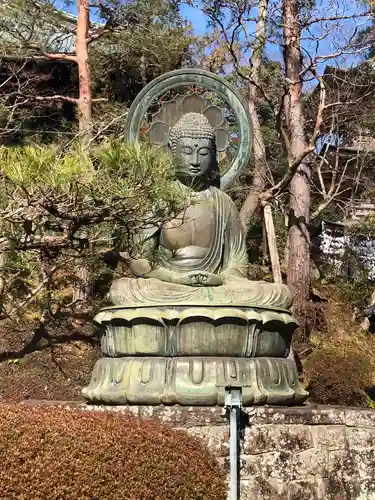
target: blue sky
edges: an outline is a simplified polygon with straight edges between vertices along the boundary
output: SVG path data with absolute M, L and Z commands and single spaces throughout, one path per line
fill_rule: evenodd
M 328 24 L 322 30 L 322 25 L 316 25 L 311 28 L 310 33 L 305 31 L 302 46 L 309 53 L 316 53 L 321 59 L 319 66 L 319 72 L 323 71 L 326 64 L 334 65 L 338 65 L 346 67 L 357 63 L 363 58 L 349 54 L 326 61 L 323 56 L 339 51 L 340 46 L 349 38 L 354 31 L 364 26 L 364 19 L 349 19 L 344 21 L 340 21 L 339 25 L 327 36 L 324 32 L 327 26 L 334 27 L 333 23 Z M 331 16 L 338 14 L 348 16 L 362 12 L 366 9 L 363 2 L 355 0 L 316 0 L 315 15 L 321 17 Z M 191 22 L 195 35 L 204 35 L 207 30 L 207 19 L 200 9 L 185 5 L 181 9 L 182 16 Z M 282 55 L 278 44 L 268 43 L 266 47 L 266 53 L 269 58 L 278 60 L 282 60 Z M 74 0 L 70 7 L 65 7 L 70 13 L 76 14 L 76 6 Z M 312 38 L 323 37 L 316 51 L 316 42 L 308 39 Z M 60 7 L 64 6 L 62 0 L 57 0 L 56 6 Z M 254 31 L 254 24 L 248 26 L 249 32 Z M 271 5 L 277 0 L 270 0 Z M 254 15 L 256 15 L 256 9 L 254 9 Z
M 194 33 L 197 35 L 203 35 L 206 30 L 206 18 L 204 14 L 198 9 L 191 7 L 187 5 L 183 5 L 181 9 L 181 13 L 183 17 L 189 20 L 192 24 L 194 28 Z M 67 5 L 61 0 L 57 0 L 55 3 L 56 7 L 71 13 L 75 15 L 77 14 L 76 2 L 74 1 Z
M 364 58 L 362 53 L 359 57 L 351 54 L 344 54 L 333 59 L 325 60 L 325 56 L 337 52 L 343 47 L 348 39 L 357 31 L 365 27 L 368 23 L 368 18 L 338 20 L 337 23 L 326 23 L 313 25 L 309 31 L 304 31 L 302 46 L 307 53 L 318 55 L 321 61 L 318 66 L 321 72 L 327 63 L 331 65 L 338 65 L 346 67 L 357 63 Z M 364 2 L 355 0 L 315 0 L 315 12 L 312 13 L 313 17 L 329 17 L 338 15 L 347 17 L 366 12 L 367 8 Z M 191 21 L 195 34 L 200 35 L 205 34 L 207 27 L 207 20 L 202 11 L 196 8 L 188 6 L 184 6 L 181 10 L 182 15 Z M 282 60 L 282 55 L 279 44 L 272 43 L 268 43 L 266 47 L 266 55 L 272 59 Z M 249 23 L 248 28 L 249 33 L 254 32 L 255 28 L 255 23 Z M 316 42 L 311 40 L 311 38 L 321 38 L 318 49 Z M 253 11 L 254 18 L 258 15 L 256 7 Z M 270 0 L 270 5 L 275 4 L 276 0 Z M 332 32 L 327 34 L 328 29 L 332 29 Z
M 205 15 L 202 12 L 202 11 L 188 5 L 184 5 L 181 9 L 181 13 L 183 17 L 187 19 L 192 23 L 195 35 L 203 35 L 206 31 L 207 20 Z

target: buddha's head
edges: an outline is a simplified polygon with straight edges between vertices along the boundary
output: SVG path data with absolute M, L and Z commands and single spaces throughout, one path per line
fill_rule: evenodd
M 177 177 L 184 184 L 200 187 L 206 187 L 210 185 L 217 185 L 219 178 L 218 165 L 216 155 L 216 143 L 215 132 L 207 119 L 203 114 L 197 113 L 185 113 L 179 120 L 170 131 L 169 146 L 173 154 Z

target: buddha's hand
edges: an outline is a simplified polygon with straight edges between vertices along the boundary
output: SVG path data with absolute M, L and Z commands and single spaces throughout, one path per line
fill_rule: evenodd
M 221 277 L 217 275 L 203 271 L 197 271 L 188 274 L 188 278 L 192 286 L 219 286 L 223 284 L 223 281 Z

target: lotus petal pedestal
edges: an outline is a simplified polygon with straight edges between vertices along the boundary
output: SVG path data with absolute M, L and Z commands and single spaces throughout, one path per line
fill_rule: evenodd
M 104 357 L 95 364 L 90 384 L 82 391 L 89 401 L 110 404 L 158 405 L 162 404 L 197 405 L 202 406 L 224 405 L 225 386 L 238 385 L 243 386 L 243 403 L 247 406 L 261 404 L 290 405 L 302 403 L 308 395 L 300 385 L 291 346 L 292 333 L 298 325 L 288 312 L 254 308 L 228 307 L 164 307 L 135 308 L 112 307 L 102 310 L 94 320 L 101 330 L 101 346 Z

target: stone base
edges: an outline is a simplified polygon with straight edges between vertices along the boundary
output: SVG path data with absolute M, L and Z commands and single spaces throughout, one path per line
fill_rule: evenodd
M 139 356 L 163 357 L 186 356 L 243 357 L 258 357 L 285 358 L 289 354 L 292 336 L 297 324 L 293 317 L 286 311 L 264 310 L 255 308 L 227 307 L 155 307 L 133 308 L 124 306 L 105 308 L 93 319 L 101 333 L 101 346 L 103 354 L 108 357 Z
M 104 309 L 93 319 L 101 334 L 101 345 L 104 358 L 98 361 L 94 367 L 91 383 L 82 391 L 88 401 L 108 404 L 167 405 L 224 406 L 225 386 L 242 386 L 244 406 L 265 404 L 290 405 L 302 403 L 308 394 L 301 388 L 291 346 L 292 335 L 297 325 L 290 312 L 235 306 L 220 307 L 176 306 L 135 307 L 119 306 Z
M 138 405 L 164 405 L 224 406 L 225 385 L 241 385 L 243 389 L 243 402 L 245 406 L 269 404 L 278 405 L 293 405 L 302 403 L 308 395 L 300 385 L 294 359 L 262 358 L 235 358 L 189 357 L 168 358 L 164 357 L 128 357 L 124 358 L 102 358 L 95 364 L 90 385 L 82 391 L 89 401 L 121 405 L 127 404 Z

